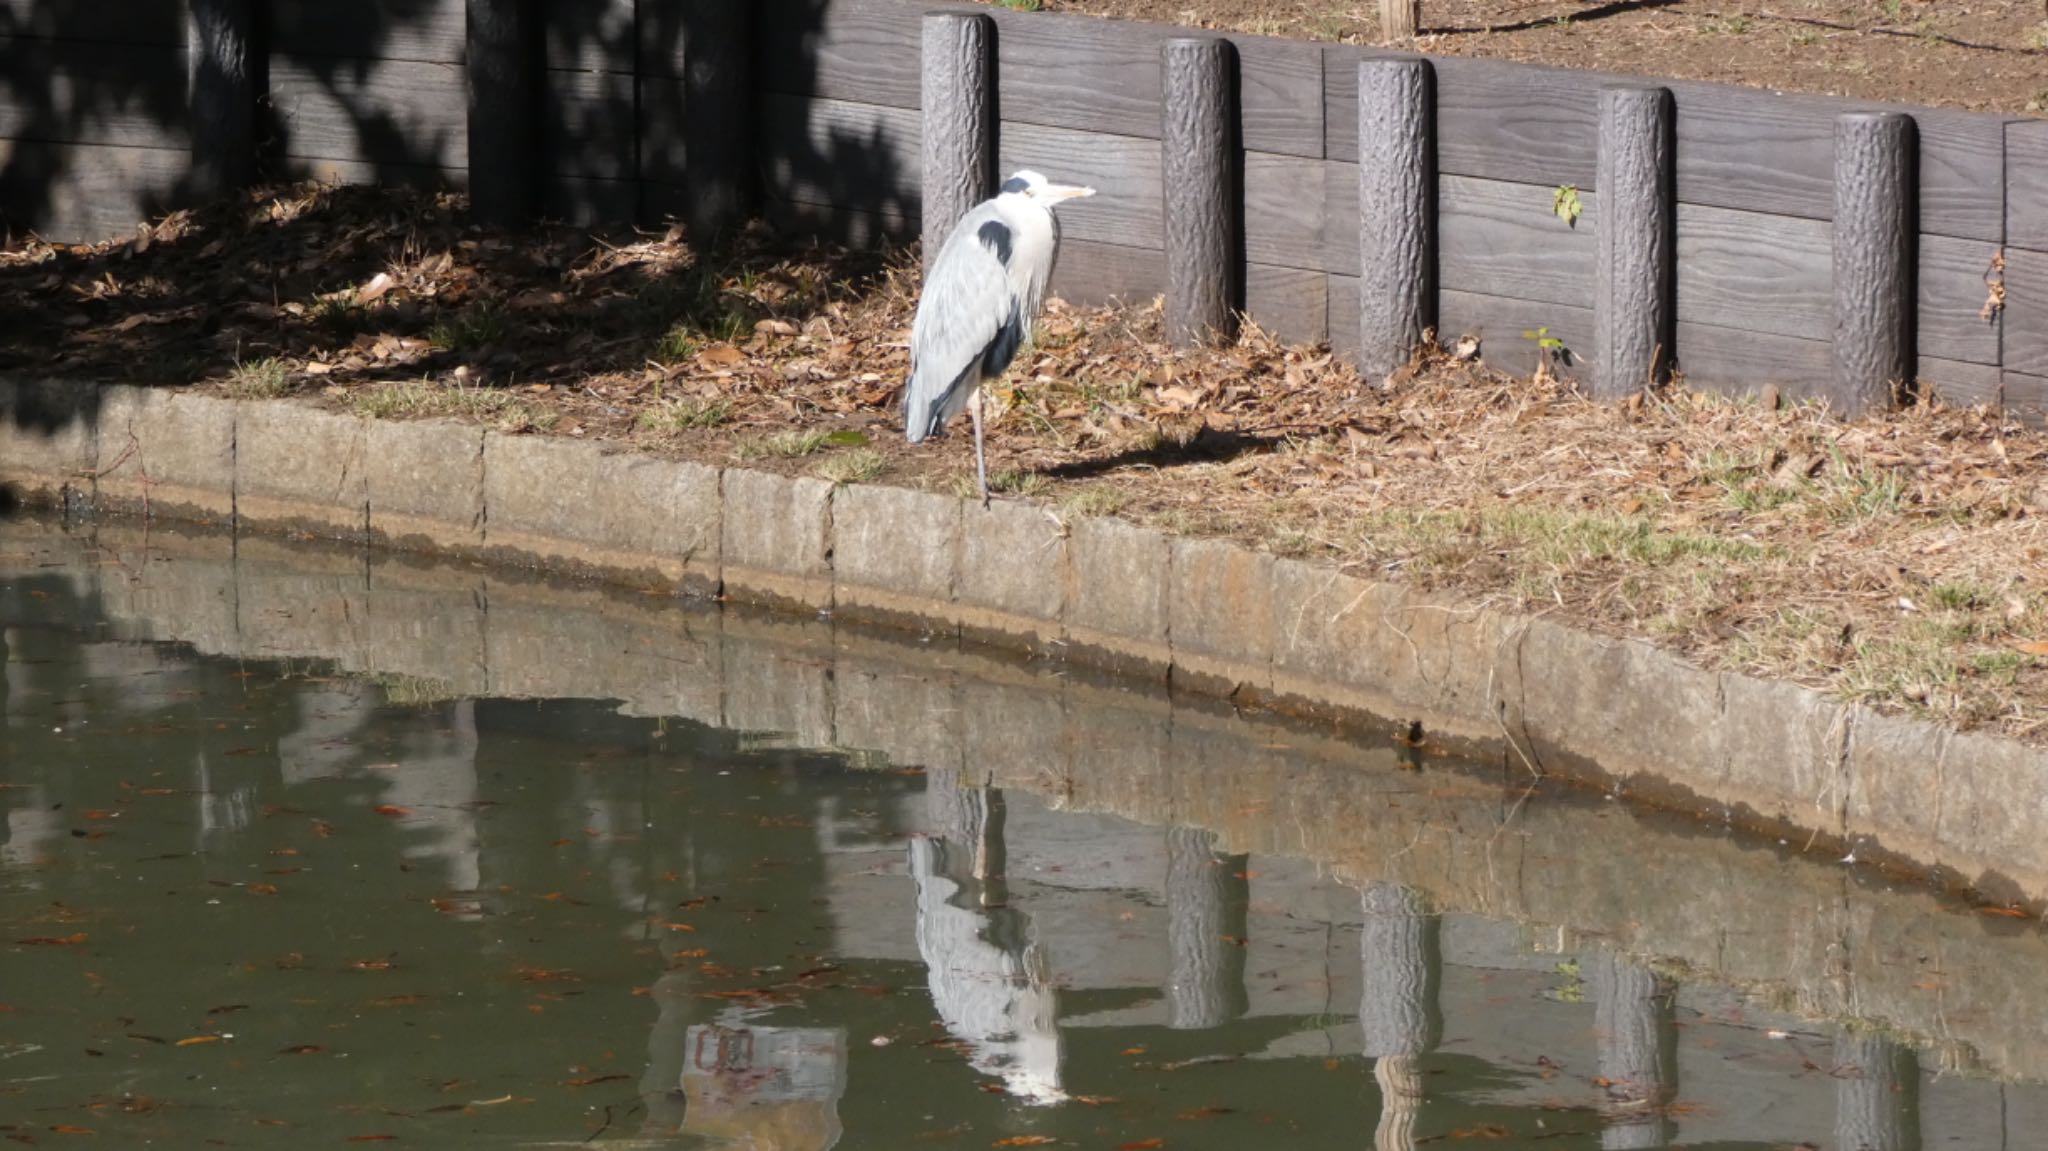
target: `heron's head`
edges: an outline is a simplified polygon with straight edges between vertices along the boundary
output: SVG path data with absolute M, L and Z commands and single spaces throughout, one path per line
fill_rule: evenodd
M 1050 183 L 1042 174 L 1029 170 L 1020 170 L 1005 181 L 1000 190 L 1003 196 L 1020 196 L 1029 202 L 1050 209 L 1059 202 L 1074 198 L 1094 196 L 1095 188 Z

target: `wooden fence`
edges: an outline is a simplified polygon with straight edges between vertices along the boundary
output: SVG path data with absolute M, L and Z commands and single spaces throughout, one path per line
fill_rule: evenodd
M 943 224 L 987 171 L 1034 167 L 1103 192 L 1068 209 L 1056 290 L 1080 302 L 1168 293 L 1177 324 L 1207 325 L 1220 303 L 1293 340 L 1324 340 L 1378 368 L 1422 327 L 1481 335 L 1490 360 L 1527 367 L 1538 352 L 1523 332 L 1547 328 L 1601 391 L 1622 391 L 1674 361 L 1696 385 L 1871 402 L 1892 377 L 1913 373 L 1952 399 L 2048 411 L 2048 122 L 1521 65 L 904 0 L 386 0 L 347 5 L 211 0 L 179 0 L 1 0 L 0 205 L 10 223 L 61 236 L 105 235 L 241 169 L 222 148 L 258 157 L 264 173 L 471 184 L 480 207 L 593 221 L 677 214 L 709 227 L 761 206 L 776 223 L 862 244 Z M 239 72 L 233 36 L 206 32 L 206 15 L 251 30 Z M 238 144 L 232 115 L 240 84 L 259 110 Z M 1562 187 L 1576 189 L 1577 220 L 1552 211 Z

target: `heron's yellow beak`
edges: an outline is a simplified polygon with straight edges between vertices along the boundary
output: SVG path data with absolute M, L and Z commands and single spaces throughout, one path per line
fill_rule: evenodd
M 1096 190 L 1091 187 L 1056 185 L 1050 185 L 1045 188 L 1043 195 L 1048 199 L 1055 202 L 1069 199 L 1090 197 L 1096 194 Z

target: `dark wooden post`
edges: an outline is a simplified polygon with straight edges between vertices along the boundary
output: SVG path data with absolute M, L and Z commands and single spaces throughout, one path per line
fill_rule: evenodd
M 1668 1146 L 1676 1132 L 1667 1110 L 1677 1093 L 1677 1029 L 1674 985 L 1645 966 L 1606 951 L 1588 958 L 1586 975 L 1594 997 L 1599 1074 L 1618 1113 L 1603 1133 L 1604 1148 L 1660 1148 Z
M 1915 1051 L 1881 1035 L 1851 1031 L 1844 1027 L 1835 1038 L 1833 1074 L 1837 1082 L 1836 1146 L 1859 1151 L 1919 1151 L 1922 1146 L 1919 1112 L 1919 1063 Z
M 1382 378 L 1408 362 L 1436 321 L 1437 273 L 1436 248 L 1436 190 L 1433 73 L 1428 62 L 1417 60 L 1365 60 L 1358 64 L 1358 122 L 1360 288 L 1359 369 L 1371 379 Z
M 924 264 L 927 272 L 953 227 L 967 212 L 995 191 L 995 24 L 986 14 L 940 13 L 926 16 L 922 29 L 922 228 Z
M 682 7 L 683 142 L 686 196 L 681 218 L 693 239 L 704 242 L 744 222 L 757 208 L 757 170 L 754 153 L 753 5 L 726 0 L 684 0 Z
M 1198 828 L 1174 827 L 1167 829 L 1167 871 L 1165 888 L 1171 968 L 1167 990 L 1170 1029 L 1203 1029 L 1219 1026 L 1243 1015 L 1249 1006 L 1244 980 L 1248 905 L 1247 856 L 1219 856 L 1214 850 L 1214 833 Z
M 1911 384 L 1916 374 L 1915 350 L 1916 136 L 1914 121 L 1900 113 L 1847 113 L 1836 120 L 1834 171 L 1833 276 L 1834 294 L 1833 375 L 1829 398 L 1838 412 L 1853 415 L 1888 407 L 1897 389 Z
M 1613 401 L 1667 378 L 1675 341 L 1675 112 L 1671 92 L 1666 88 L 1609 87 L 1600 93 L 1600 131 L 1597 182 L 1599 201 L 1597 225 L 1599 255 L 1596 277 L 1593 389 L 1595 396 Z
M 246 185 L 252 180 L 255 161 L 255 114 L 259 93 L 260 47 L 256 44 L 253 0 L 191 0 L 187 13 L 188 90 L 191 124 L 191 195 L 198 200 L 213 199 Z
M 479 221 L 497 224 L 517 223 L 533 217 L 539 201 L 540 51 L 539 25 L 531 0 L 467 0 L 468 168 L 472 213 Z
M 1163 217 L 1167 273 L 1166 326 L 1169 341 L 1178 348 L 1228 339 L 1234 334 L 1236 307 L 1233 290 L 1238 250 L 1233 48 L 1222 38 L 1173 38 L 1163 48 L 1163 129 L 1162 133 Z
M 1442 1020 L 1438 996 L 1441 978 L 1439 921 L 1422 892 L 1398 883 L 1375 880 L 1361 891 L 1361 945 L 1362 983 L 1360 1013 L 1364 1055 L 1375 1060 L 1375 1073 L 1382 1095 L 1375 1147 L 1414 1147 L 1414 1129 L 1425 1090 L 1418 1061 L 1441 1040 Z

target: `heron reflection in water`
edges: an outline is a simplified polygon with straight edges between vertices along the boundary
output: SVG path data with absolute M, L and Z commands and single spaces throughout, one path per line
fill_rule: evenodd
M 933 1002 L 947 1031 L 968 1045 L 970 1064 L 980 1072 L 1000 1078 L 1008 1094 L 1034 1103 L 1051 1104 L 1068 1098 L 1061 1085 L 1061 1039 L 1057 1024 L 1057 1002 L 1045 949 L 1035 938 L 1028 915 L 1007 905 L 1003 874 L 1003 798 L 999 788 L 962 786 L 956 770 L 933 770 L 928 777 L 932 832 L 910 841 L 909 862 L 916 897 L 916 944 L 926 965 Z

